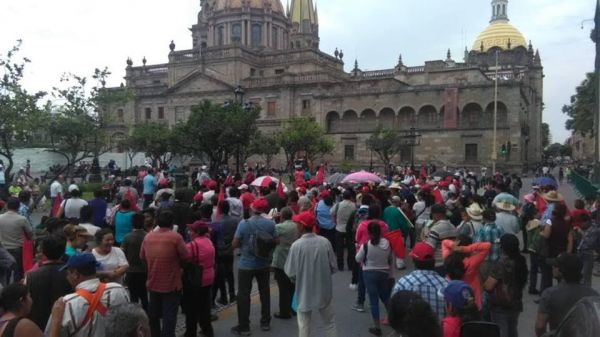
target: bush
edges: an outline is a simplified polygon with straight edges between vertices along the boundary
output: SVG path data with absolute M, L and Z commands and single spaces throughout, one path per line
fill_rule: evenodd
M 92 193 L 98 190 L 102 189 L 103 183 L 82 183 L 78 184 L 79 188 L 82 193 Z

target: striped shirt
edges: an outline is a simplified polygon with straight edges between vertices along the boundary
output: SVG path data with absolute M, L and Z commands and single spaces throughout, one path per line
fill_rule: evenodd
M 441 322 L 445 316 L 445 301 L 442 294 L 448 283 L 448 281 L 440 276 L 437 272 L 430 270 L 416 270 L 411 273 L 399 279 L 396 284 L 393 290 L 393 294 L 402 290 L 415 292 L 421 296 L 431 307 L 433 311 L 437 314 Z
M 147 289 L 154 292 L 163 293 L 170 293 L 182 289 L 181 273 L 181 267 L 184 261 L 189 260 L 190 255 L 186 248 L 183 238 L 177 233 L 172 231 L 171 228 L 161 228 L 146 235 L 142 244 L 140 254 L 140 258 L 147 264 Z
M 105 337 L 105 317 L 101 315 L 98 311 L 93 312 L 93 316 L 85 326 L 81 326 L 89 306 L 88 301 L 76 293 L 72 293 L 64 297 L 66 305 L 61 325 L 60 337 Z M 107 310 L 111 307 L 129 303 L 130 299 L 127 290 L 119 284 L 115 283 L 108 283 L 102 296 L 101 302 Z M 98 278 L 85 281 L 77 285 L 76 289 L 83 289 L 88 291 L 94 293 L 98 287 L 100 282 Z M 49 318 L 46 330 L 46 335 L 49 333 L 50 325 L 52 321 L 52 317 Z

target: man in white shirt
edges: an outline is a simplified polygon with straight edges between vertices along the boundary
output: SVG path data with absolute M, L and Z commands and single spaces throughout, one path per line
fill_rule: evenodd
M 51 205 L 55 205 L 54 204 L 56 198 L 59 194 L 63 195 L 63 188 L 62 184 L 64 183 L 64 177 L 63 175 L 59 175 L 55 181 L 50 185 L 50 189 Z
M 127 290 L 119 284 L 115 283 L 101 283 L 96 276 L 96 270 L 98 263 L 92 253 L 76 254 L 68 259 L 68 263 L 62 268 L 67 270 L 67 279 L 72 286 L 76 289 L 75 293 L 67 295 L 63 299 L 66 306 L 63 316 L 60 332 L 60 336 L 79 337 L 105 337 L 106 318 L 105 317 L 107 310 L 112 307 L 128 303 L 130 302 Z M 94 301 L 97 295 L 101 298 L 98 302 Z M 46 333 L 49 333 L 49 326 L 46 326 Z M 48 321 L 52 323 L 52 316 Z M 90 305 L 95 302 L 98 305 Z

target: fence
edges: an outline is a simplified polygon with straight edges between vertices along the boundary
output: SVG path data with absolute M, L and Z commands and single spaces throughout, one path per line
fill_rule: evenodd
M 586 198 L 591 197 L 595 198 L 599 193 L 599 189 L 597 185 L 592 184 L 589 180 L 575 172 L 571 172 L 569 176 L 570 183 L 571 183 L 575 190 L 581 197 Z

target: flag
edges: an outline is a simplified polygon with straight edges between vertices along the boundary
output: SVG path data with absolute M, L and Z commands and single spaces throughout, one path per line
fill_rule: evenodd
M 51 215 L 52 217 L 56 217 L 57 215 L 63 200 L 62 195 L 61 193 L 58 193 L 54 200 L 53 204 L 51 206 Z
M 393 252 L 396 257 L 401 259 L 405 258 L 406 249 L 405 248 L 404 239 L 401 231 L 400 230 L 396 230 L 387 233 L 384 236 L 389 242 L 391 246 Z
M 285 200 L 286 195 L 284 191 L 283 183 L 282 181 L 282 177 L 280 176 L 278 180 L 277 191 L 278 197 L 283 200 L 284 198 Z
M 29 239 L 23 234 L 22 257 L 22 264 L 23 272 L 25 273 L 29 271 L 33 268 L 34 264 L 33 262 L 34 256 L 33 250 L 34 250 L 33 242 Z
M 324 178 L 325 170 L 325 165 L 321 165 L 317 173 L 316 178 L 316 182 L 320 185 L 322 185 L 324 182 L 325 176 Z
M 420 177 L 423 178 L 427 178 L 427 171 L 425 165 L 421 165 L 420 173 Z
M 225 195 L 224 186 L 222 185 L 219 192 L 218 196 L 218 200 L 217 204 L 218 206 L 224 199 L 225 201 Z M 220 208 L 221 207 L 217 206 L 216 215 L 215 219 L 216 218 L 217 220 L 220 216 Z

